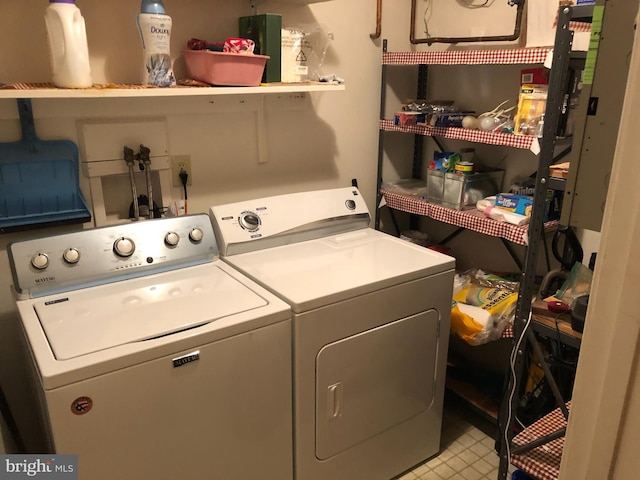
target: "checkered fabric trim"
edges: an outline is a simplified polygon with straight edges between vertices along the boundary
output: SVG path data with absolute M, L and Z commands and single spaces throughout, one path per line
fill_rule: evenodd
M 507 146 L 522 149 L 530 149 L 535 137 L 531 136 L 519 135 L 504 133 L 494 133 L 478 130 L 450 127 L 432 127 L 420 124 L 414 126 L 404 127 L 395 126 L 392 120 L 380 120 L 380 129 L 386 131 L 393 131 L 417 134 L 428 136 L 438 136 L 446 138 L 494 145 Z
M 482 233 L 491 236 L 502 237 L 519 244 L 524 245 L 524 236 L 527 231 L 527 227 L 519 227 L 499 222 L 487 217 L 476 209 L 464 210 L 456 210 L 434 204 L 409 196 L 389 192 L 382 190 L 386 202 L 390 207 L 396 209 L 433 218 L 439 221 Z M 508 228 L 514 226 L 514 230 Z
M 502 333 L 501 338 L 514 338 L 514 336 L 513 325 L 510 324 L 506 326 Z
M 541 480 L 556 480 L 559 475 L 560 465 L 564 443 L 564 437 L 563 437 L 519 455 L 511 455 L 511 463 L 529 475 Z M 567 425 L 561 410 L 557 408 L 518 434 L 513 440 L 514 445 L 520 446 L 526 444 L 543 436 L 550 434 Z M 567 402 L 567 408 L 570 409 L 571 402 Z
M 585 22 L 580 22 L 570 21 L 569 24 L 569 29 L 575 32 L 590 32 L 591 30 L 591 23 Z
M 488 235 L 503 238 L 520 245 L 526 245 L 528 226 L 518 226 L 494 220 L 486 216 L 481 212 L 474 208 L 466 210 L 456 210 L 430 203 L 412 196 L 395 193 L 381 190 L 386 202 L 391 208 L 432 218 L 445 223 L 451 224 Z M 545 222 L 545 230 L 550 231 L 557 228 L 558 221 Z
M 545 48 L 498 49 L 490 50 L 465 50 L 430 52 L 383 52 L 382 63 L 386 65 L 413 65 L 417 64 L 464 65 L 487 64 L 543 64 L 551 47 Z

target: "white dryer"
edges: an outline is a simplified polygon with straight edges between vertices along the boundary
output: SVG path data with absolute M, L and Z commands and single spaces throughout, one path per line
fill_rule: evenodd
M 220 260 L 209 216 L 201 215 L 153 220 L 16 242 L 8 247 L 20 319 L 28 344 L 49 445 L 47 453 L 78 454 L 80 478 L 95 480 L 131 479 L 148 480 L 257 478 L 275 480 L 292 479 L 291 360 L 291 313 L 288 305 Z
M 357 188 L 343 188 L 271 197 L 211 207 L 210 211 L 223 259 L 286 301 L 293 310 L 294 430 L 294 476 L 297 480 L 390 479 L 435 454 L 439 451 L 450 312 L 455 259 L 368 228 L 371 217 Z

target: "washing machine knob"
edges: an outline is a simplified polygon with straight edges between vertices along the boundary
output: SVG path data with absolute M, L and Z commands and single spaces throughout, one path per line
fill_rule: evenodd
M 130 239 L 126 237 L 121 237 L 114 242 L 113 249 L 116 254 L 121 257 L 130 257 L 135 251 L 135 243 Z
M 46 269 L 49 263 L 49 260 L 47 255 L 43 253 L 37 253 L 32 257 L 31 262 L 32 266 L 40 270 Z
M 241 227 L 251 232 L 256 231 L 260 226 L 260 220 L 259 216 L 252 212 L 242 214 L 239 220 Z
M 176 246 L 179 242 L 180 238 L 178 234 L 175 232 L 170 232 L 165 235 L 165 239 L 164 240 L 167 245 L 171 247 L 172 247 Z
M 80 258 L 80 252 L 75 248 L 71 247 L 71 248 L 66 249 L 63 254 L 63 257 L 64 261 L 70 264 L 75 264 L 79 262 Z
M 189 236 L 189 237 L 193 242 L 198 243 L 203 239 L 204 234 L 201 228 L 195 227 L 190 231 Z

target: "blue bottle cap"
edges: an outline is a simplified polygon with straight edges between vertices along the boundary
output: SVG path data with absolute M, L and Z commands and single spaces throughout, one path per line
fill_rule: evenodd
M 142 0 L 141 5 L 141 13 L 163 14 L 167 14 L 161 0 Z

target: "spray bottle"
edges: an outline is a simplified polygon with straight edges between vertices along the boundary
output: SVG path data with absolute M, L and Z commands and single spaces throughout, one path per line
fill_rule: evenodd
M 84 19 L 74 0 L 51 0 L 45 12 L 45 22 L 47 34 L 52 72 L 52 81 L 55 86 L 63 88 L 87 88 L 92 86 L 92 82 L 89 59 L 88 47 Z
M 170 53 L 170 38 L 172 23 L 171 17 L 167 15 L 161 0 L 141 0 L 141 12 L 136 19 L 142 42 L 143 52 L 143 84 L 161 87 L 169 87 L 176 84 Z

